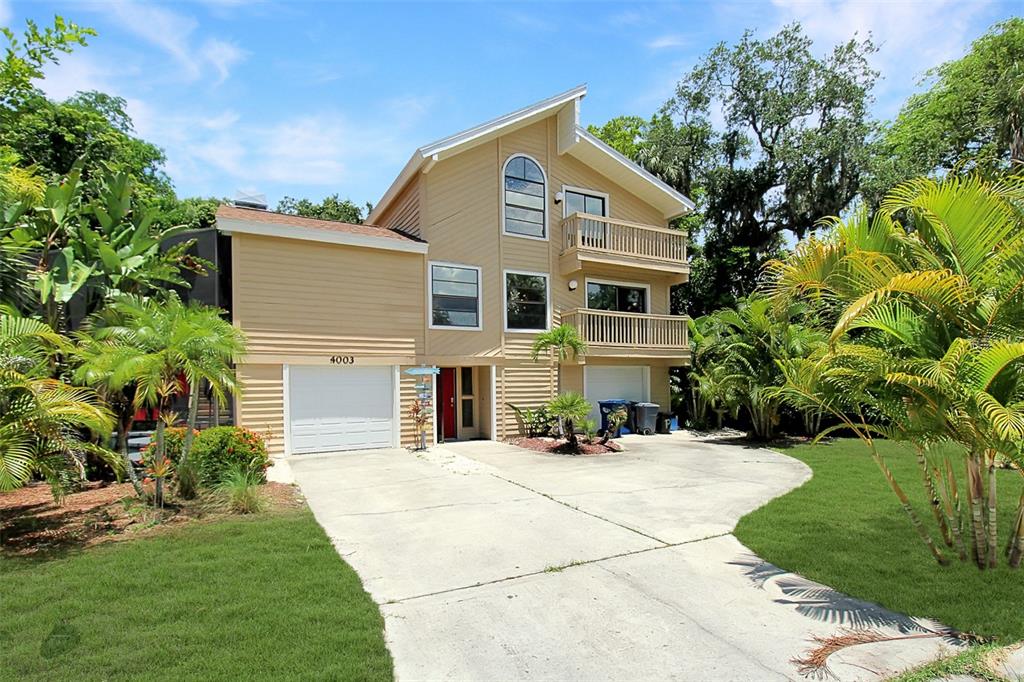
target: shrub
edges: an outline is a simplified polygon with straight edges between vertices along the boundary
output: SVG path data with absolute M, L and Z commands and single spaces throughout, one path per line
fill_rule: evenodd
M 560 395 L 549 402 L 547 408 L 549 413 L 562 421 L 570 449 L 577 450 L 579 446 L 575 427 L 585 421 L 591 409 L 589 401 L 581 394 L 569 391 Z
M 224 495 L 227 504 L 231 511 L 241 514 L 257 513 L 266 508 L 267 502 L 259 488 L 263 478 L 262 472 L 258 473 L 246 466 L 239 463 L 234 463 L 227 468 L 217 486 L 217 491 Z
M 194 441 L 190 459 L 197 469 L 201 483 L 210 486 L 218 484 L 233 466 L 238 466 L 253 474 L 259 482 L 265 481 L 265 473 L 270 464 L 265 442 L 261 436 L 250 430 L 234 426 L 220 426 L 201 431 Z
M 535 409 L 525 408 L 521 408 L 511 403 L 507 403 L 516 415 L 522 429 L 529 438 L 541 437 L 550 435 L 556 424 L 556 420 L 549 412 L 546 404 Z
M 187 426 L 178 426 L 164 428 L 165 453 L 167 458 L 173 462 L 178 463 L 181 457 L 183 450 L 185 434 L 187 430 Z M 155 451 L 156 445 L 155 432 L 150 442 L 142 448 L 141 452 L 144 456 L 151 451 Z M 194 431 L 197 436 L 198 431 Z

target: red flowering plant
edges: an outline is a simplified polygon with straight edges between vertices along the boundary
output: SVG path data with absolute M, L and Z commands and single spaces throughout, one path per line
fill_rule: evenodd
M 231 426 L 222 426 L 203 430 L 196 438 L 189 458 L 197 467 L 201 481 L 206 485 L 216 485 L 229 470 L 240 467 L 259 476 L 260 480 L 265 480 L 265 472 L 271 463 L 264 438 L 255 432 L 246 428 Z

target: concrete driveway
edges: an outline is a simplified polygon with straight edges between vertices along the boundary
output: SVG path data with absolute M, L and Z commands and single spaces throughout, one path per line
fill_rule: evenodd
M 627 453 L 582 457 L 544 455 L 493 442 L 450 443 L 418 456 L 398 449 L 290 459 L 289 464 L 315 515 L 382 609 L 399 680 L 621 680 L 625 679 L 744 680 L 801 679 L 796 659 L 814 647 L 811 637 L 827 637 L 862 628 L 912 638 L 847 648 L 829 657 L 829 670 L 840 679 L 876 679 L 936 657 L 952 645 L 926 633 L 937 624 L 911 619 L 850 598 L 758 560 L 730 534 L 740 516 L 804 482 L 811 474 L 804 464 L 774 452 L 703 440 L 678 432 L 669 436 L 625 437 Z

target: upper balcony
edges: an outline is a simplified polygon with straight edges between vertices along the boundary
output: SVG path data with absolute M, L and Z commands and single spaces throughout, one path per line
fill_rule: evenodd
M 653 271 L 666 275 L 676 284 L 688 280 L 689 266 L 687 259 L 686 234 L 682 231 L 583 213 L 573 213 L 562 221 L 563 245 L 560 258 L 560 271 L 565 276 L 582 269 L 588 263 L 638 268 Z

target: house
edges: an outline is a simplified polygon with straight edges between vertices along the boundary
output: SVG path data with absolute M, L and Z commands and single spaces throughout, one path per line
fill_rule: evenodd
M 689 364 L 686 317 L 670 315 L 670 287 L 688 279 L 685 234 L 668 228 L 668 221 L 693 209 L 692 202 L 594 137 L 579 125 L 579 108 L 587 88 L 581 86 L 417 149 L 362 226 L 317 220 L 234 206 L 220 207 L 218 229 L 230 236 L 231 308 L 234 322 L 249 336 L 249 353 L 237 363 L 244 390 L 234 407 L 237 423 L 268 434 L 276 455 L 413 445 L 417 438 L 409 411 L 418 393 L 433 394 L 435 415 L 429 429 L 434 439 L 503 439 L 520 433 L 513 406 L 534 407 L 567 389 L 581 392 L 592 401 L 615 397 L 669 404 L 669 367 Z M 560 323 L 575 324 L 590 346 L 587 356 L 560 364 L 529 358 L 535 335 Z M 439 374 L 426 380 L 405 371 L 418 366 L 439 367 Z

